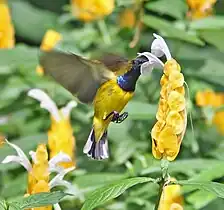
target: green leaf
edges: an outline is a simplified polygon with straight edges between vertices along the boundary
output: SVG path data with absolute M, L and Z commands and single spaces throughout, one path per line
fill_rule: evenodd
M 224 17 L 222 16 L 210 16 L 212 17 L 203 18 L 199 20 L 192 21 L 189 25 L 190 29 L 196 30 L 207 29 L 223 29 L 224 27 Z
M 57 203 L 64 197 L 69 194 L 67 194 L 65 193 L 60 191 L 56 191 L 56 192 L 47 193 L 47 192 L 35 194 L 29 196 L 21 199 L 18 201 L 10 202 L 10 206 L 11 204 L 15 204 L 17 206 L 18 206 L 23 209 L 26 208 L 30 208 L 46 206 L 52 205 Z
M 155 104 L 151 104 L 135 101 L 130 101 L 125 109 L 129 114 L 129 117 L 134 120 L 147 120 L 155 116 L 157 109 L 157 105 Z
M 37 43 L 40 43 L 44 34 L 48 29 L 52 29 L 56 28 L 57 22 L 57 18 L 56 14 L 53 13 L 48 11 L 39 9 L 34 7 L 30 4 L 28 2 L 22 1 L 13 1 L 10 6 L 11 6 L 12 10 L 12 17 L 16 32 L 16 34 L 24 38 L 28 39 Z
M 223 29 L 211 30 L 201 30 L 199 31 L 200 37 L 201 37 L 207 42 L 212 45 L 213 45 L 218 49 L 223 52 L 224 52 L 224 44 L 223 40 L 224 34 L 224 27 Z
M 173 38 L 184 41 L 202 46 L 204 45 L 204 44 L 197 35 L 193 34 L 176 27 L 175 26 L 174 22 L 167 21 L 163 19 L 153 16 L 149 15 L 145 15 L 143 18 L 143 22 L 148 26 L 154 29 L 159 31 L 166 37 Z
M 224 63 L 220 61 L 211 59 L 208 59 L 202 67 L 196 71 L 194 70 L 189 69 L 189 71 L 185 71 L 185 74 L 189 76 L 198 78 L 202 80 L 223 86 L 224 86 L 223 80 L 224 76 L 224 70 L 223 72 L 224 64 Z
M 187 197 L 187 199 L 186 200 L 193 205 L 196 209 L 200 209 L 208 205 L 209 203 L 213 201 L 217 198 L 215 194 L 205 191 L 197 191 L 192 193 Z
M 168 0 L 158 0 L 160 1 L 156 1 L 148 2 L 146 5 L 146 9 L 148 9 L 152 11 L 157 12 L 162 15 L 164 14 L 179 19 L 181 19 L 185 17 L 187 11 L 187 7 L 185 2 L 181 0 L 170 0 L 168 4 L 167 1 Z M 175 7 L 175 12 L 174 9 L 174 5 Z
M 222 184 L 215 182 L 196 182 L 188 180 L 182 180 L 184 181 L 179 181 L 175 182 L 176 184 L 183 185 L 191 186 L 193 190 L 194 189 L 205 190 L 210 192 L 216 195 L 217 197 L 224 198 L 224 184 Z
M 7 210 L 7 204 L 5 200 L 1 200 L 0 203 L 0 209 Z
M 81 210 L 90 210 L 110 200 L 119 196 L 120 195 L 129 188 L 137 184 L 148 182 L 154 182 L 155 180 L 150 178 L 144 177 L 135 177 L 137 178 L 132 178 L 123 180 L 113 184 L 111 184 L 102 188 L 96 190 L 92 193 L 90 195 L 87 199 L 83 206 Z

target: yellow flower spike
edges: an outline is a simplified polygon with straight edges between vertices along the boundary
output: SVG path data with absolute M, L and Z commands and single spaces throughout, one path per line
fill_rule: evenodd
M 167 116 L 166 120 L 166 124 L 172 127 L 174 131 L 175 134 L 181 134 L 179 133 L 183 132 L 185 126 L 183 117 L 181 116 L 182 115 L 178 113 L 180 112 L 174 111 L 170 111 Z
M 158 140 L 159 135 L 165 125 L 165 121 L 157 121 L 155 125 L 153 127 L 151 133 L 152 139 Z
M 171 88 L 173 89 L 181 87 L 184 85 L 184 77 L 182 73 L 175 71 L 173 72 L 171 72 L 169 76 L 169 80 L 171 84 Z
M 169 80 L 169 78 L 164 74 L 163 74 L 160 81 L 160 85 L 162 86 L 167 84 Z
M 68 168 L 76 165 L 74 156 L 75 150 L 75 138 L 73 135 L 73 130 L 71 126 L 70 119 L 68 118 L 63 117 L 62 113 L 61 115 L 61 119 L 58 123 L 52 116 L 51 118 L 52 124 L 50 129 L 48 132 L 48 138 L 50 153 L 50 158 L 54 157 L 56 155 L 61 151 L 67 154 L 71 157 L 72 161 L 71 162 L 61 163 L 59 164 L 65 168 Z
M 170 109 L 174 111 L 178 111 L 179 112 L 184 110 L 186 106 L 185 107 L 186 102 L 185 104 L 185 99 L 183 95 L 176 91 L 171 91 L 168 97 L 168 102 L 167 100 Z
M 50 158 L 52 158 L 61 153 L 61 152 L 66 154 L 70 157 L 70 161 L 61 161 L 59 165 L 64 167 L 65 168 L 69 168 L 76 165 L 75 158 L 75 138 L 73 135 L 73 131 L 70 120 L 70 114 L 73 108 L 77 106 L 77 103 L 74 101 L 70 101 L 66 106 L 59 110 L 56 105 L 54 101 L 43 91 L 39 89 L 33 89 L 28 92 L 28 96 L 32 97 L 37 100 L 41 102 L 41 107 L 49 111 L 51 115 L 51 126 L 48 132 L 48 142 L 50 153 Z
M 168 108 L 167 101 L 165 99 L 161 98 L 160 97 L 158 112 L 157 110 L 156 119 L 159 121 L 165 121 L 166 117 L 166 112 L 167 114 Z
M 0 36 L 0 48 L 13 48 L 15 44 L 15 35 L 14 28 L 12 24 L 10 13 L 10 11 L 7 4 L 7 0 L 0 0 Z
M 186 106 L 185 97 L 184 80 L 184 76 L 181 72 L 181 68 L 177 61 L 174 59 L 172 57 L 168 47 L 164 39 L 160 36 L 153 34 L 156 39 L 152 42 L 151 49 L 152 53 L 146 52 L 139 54 L 144 56 L 149 59 L 145 64 L 141 66 L 141 73 L 143 75 L 152 71 L 154 67 L 162 67 L 164 72 L 163 76 L 161 78 L 160 83 L 161 87 L 159 104 L 158 109 L 156 116 L 157 122 L 153 127 L 151 132 L 152 142 L 152 152 L 154 157 L 158 159 L 164 158 L 169 161 L 173 161 L 179 153 L 181 143 L 183 139 L 185 133 L 187 122 Z M 167 61 L 164 65 L 157 57 L 161 57 L 165 55 Z
M 58 42 L 62 40 L 62 35 L 59 33 L 53 30 L 48 30 L 45 34 L 42 41 L 40 48 L 41 50 L 45 51 L 49 51 L 53 49 Z M 43 69 L 39 64 L 36 68 L 36 73 L 40 76 L 42 76 L 44 74 L 44 70 Z
M 106 0 L 108 1 L 102 0 L 71 0 L 72 14 L 82 21 L 87 22 L 103 18 L 103 17 L 112 13 L 114 8 L 114 0 Z
M 15 162 L 20 164 L 27 170 L 28 174 L 28 181 L 27 192 L 23 197 L 27 197 L 33 194 L 44 192 L 50 192 L 53 187 L 58 186 L 62 186 L 66 187 L 70 191 L 74 191 L 72 185 L 68 182 L 64 180 L 64 176 L 68 173 L 75 169 L 73 167 L 65 169 L 58 167 L 58 163 L 66 161 L 71 161 L 70 157 L 64 153 L 61 152 L 54 157 L 48 161 L 48 156 L 47 149 L 45 144 L 39 144 L 36 150 L 36 152 L 32 151 L 29 152 L 32 160 L 32 164 L 22 150 L 16 145 L 5 140 L 8 145 L 16 151 L 17 155 L 7 155 L 1 163 L 6 164 L 11 162 Z M 48 207 L 43 207 L 28 209 L 31 210 L 52 210 L 52 206 L 46 206 Z M 50 181 L 49 177 L 51 172 L 55 172 L 57 174 Z M 53 205 L 55 209 L 61 209 L 59 203 Z
M 183 197 L 181 193 L 181 189 L 180 185 L 168 185 L 163 188 L 162 196 L 161 194 L 161 196 L 158 210 L 183 210 Z M 170 178 L 170 181 L 176 181 L 176 179 L 172 178 Z
M 161 153 L 166 156 L 167 160 L 171 161 L 174 160 L 177 155 L 179 151 L 179 147 L 177 135 L 174 132 L 172 127 L 166 126 L 161 132 L 159 135 L 158 140 L 158 149 L 160 152 Z
M 164 74 L 167 76 L 169 76 L 171 72 L 175 72 L 175 71 L 179 72 L 181 71 L 181 67 L 180 66 L 175 59 L 170 59 L 172 60 L 167 61 L 164 66 Z

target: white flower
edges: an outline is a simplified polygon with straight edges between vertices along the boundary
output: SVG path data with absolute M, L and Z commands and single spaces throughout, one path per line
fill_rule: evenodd
M 2 162 L 4 164 L 12 162 L 15 162 L 21 164 L 26 170 L 30 172 L 32 170 L 32 166 L 29 160 L 22 150 L 16 145 L 9 142 L 5 139 L 6 143 L 14 149 L 16 150 L 17 156 L 15 155 L 10 155 L 5 158 Z
M 156 57 L 156 56 L 149 52 L 145 52 L 141 53 L 138 53 L 138 57 L 143 56 L 145 56 L 148 60 L 148 62 L 143 63 L 141 66 L 141 67 L 140 71 L 142 75 L 150 74 L 154 68 L 163 68 L 164 65 L 162 61 Z
M 71 167 L 66 169 L 63 168 L 58 166 L 59 163 L 64 162 L 71 162 L 71 158 L 66 154 L 62 152 L 59 153 L 59 154 L 50 159 L 48 163 L 49 165 L 49 172 L 56 172 L 57 174 L 49 183 L 50 190 L 51 189 L 56 186 L 65 186 L 69 191 L 74 192 L 74 189 L 71 183 L 67 181 L 63 180 L 64 176 L 68 173 L 75 169 L 75 167 Z M 5 158 L 2 162 L 2 164 L 5 164 L 11 162 L 15 162 L 20 164 L 30 173 L 32 169 L 32 165 L 27 157 L 24 153 L 21 148 L 14 144 L 9 142 L 6 139 L 6 143 L 11 147 L 16 150 L 16 151 L 18 155 L 16 156 L 12 156 L 10 155 Z M 36 161 L 36 152 L 32 151 L 29 152 L 29 153 L 33 162 L 35 163 Z M 54 207 L 55 210 L 59 210 L 61 209 L 59 205 L 60 204 L 55 204 Z
M 152 54 L 153 54 L 158 57 L 162 57 L 165 54 L 167 60 L 173 59 L 172 58 L 172 57 L 168 47 L 164 39 L 160 36 L 154 33 L 153 35 L 156 39 L 152 42 L 151 49 Z
M 41 108 L 43 108 L 49 111 L 49 112 L 58 123 L 61 119 L 60 113 L 58 109 L 56 104 L 55 103 L 45 92 L 39 89 L 30 89 L 32 90 L 28 91 L 28 96 L 29 96 L 41 102 L 40 103 Z M 67 118 L 70 114 L 72 109 L 77 106 L 77 102 L 75 101 L 70 101 L 66 106 L 61 109 L 61 112 L 63 116 Z
M 152 74 L 151 73 L 154 68 L 159 68 L 163 69 L 164 65 L 164 63 L 157 57 L 161 57 L 165 54 L 167 60 L 168 60 L 172 59 L 171 54 L 168 47 L 166 43 L 162 37 L 156 34 L 153 34 L 156 39 L 152 42 L 151 49 L 151 53 L 149 52 L 138 53 L 138 57 L 143 56 L 145 56 L 148 60 L 148 62 L 143 63 L 140 70 L 142 75 Z

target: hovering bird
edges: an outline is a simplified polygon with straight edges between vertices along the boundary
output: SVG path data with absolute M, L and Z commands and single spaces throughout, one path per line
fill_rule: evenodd
M 119 56 L 113 55 L 108 55 L 99 60 L 89 60 L 74 54 L 55 51 L 51 51 L 49 52 L 44 52 L 40 57 L 40 64 L 46 73 L 51 75 L 55 80 L 79 99 L 82 103 L 93 103 L 94 109 L 93 127 L 91 131 L 83 151 L 85 153 L 92 158 L 99 160 L 109 158 L 107 135 L 107 129 L 110 123 L 111 122 L 120 123 L 128 117 L 128 112 L 121 113 L 121 112 L 125 106 L 133 96 L 135 89 L 136 83 L 141 73 L 140 70 L 142 64 L 149 60 L 144 56 L 139 56 L 130 61 Z

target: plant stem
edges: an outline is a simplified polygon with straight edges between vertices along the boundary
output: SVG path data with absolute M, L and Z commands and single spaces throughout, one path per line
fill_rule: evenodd
M 156 204 L 154 208 L 154 210 L 158 210 L 159 208 L 160 201 L 162 194 L 163 190 L 163 186 L 165 182 L 163 178 L 160 183 L 159 191 L 157 199 Z
M 168 171 L 169 161 L 166 159 L 162 159 L 161 162 L 161 167 L 162 175 L 160 183 L 159 191 L 156 203 L 154 210 L 158 210 L 160 202 L 161 196 L 162 196 L 163 188 L 166 182 L 169 177 Z
M 104 20 L 100 20 L 96 23 L 98 23 L 98 26 L 100 31 L 102 35 L 102 37 L 106 45 L 110 45 L 112 42 L 111 43 L 111 38 L 108 30 Z

